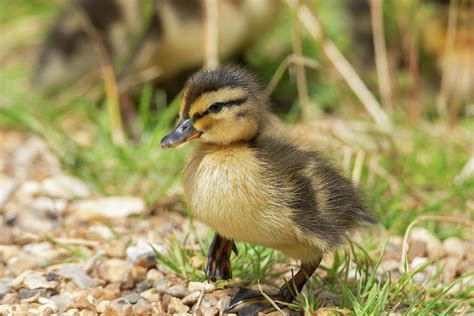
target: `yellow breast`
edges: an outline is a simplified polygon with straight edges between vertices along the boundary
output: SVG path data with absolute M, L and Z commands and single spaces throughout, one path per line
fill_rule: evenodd
M 224 236 L 232 239 L 274 247 L 285 245 L 295 237 L 294 225 L 290 219 L 291 211 L 282 207 L 278 201 L 278 193 L 271 181 L 271 177 L 267 176 L 251 150 L 247 146 L 228 146 L 222 150 L 215 147 L 201 147 L 194 151 L 187 164 L 184 174 L 184 182 L 185 198 L 191 210 L 193 216 Z

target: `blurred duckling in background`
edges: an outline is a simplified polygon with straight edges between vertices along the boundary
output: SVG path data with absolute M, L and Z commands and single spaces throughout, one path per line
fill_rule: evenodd
M 157 0 L 154 4 L 148 26 L 143 25 L 146 18 L 145 7 L 147 0 L 78 0 L 77 4 L 95 27 L 115 64 L 119 61 L 123 62 L 124 68 L 121 72 L 123 81 L 135 82 L 142 72 L 148 69 L 155 69 L 154 74 L 162 81 L 173 77 L 185 70 L 202 66 L 204 59 L 204 29 L 205 17 L 204 0 Z M 88 74 L 95 73 L 95 79 L 99 76 L 98 69 L 99 61 L 90 38 L 84 30 L 78 10 L 72 5 L 55 22 L 40 52 L 32 78 L 33 86 L 46 91 L 53 91 L 62 85 L 75 82 Z M 270 0 L 219 0 L 218 5 L 218 52 L 220 60 L 238 55 L 265 30 L 274 16 L 280 1 Z M 133 49 L 137 36 L 139 44 Z
M 277 294 L 270 296 L 276 301 L 291 302 L 320 264 L 321 258 L 343 244 L 350 234 L 368 224 L 375 222 L 354 185 L 337 171 L 321 152 L 314 149 L 317 144 L 311 144 L 302 129 L 295 130 L 285 127 L 281 121 L 269 111 L 269 103 L 254 75 L 242 68 L 225 67 L 214 70 L 202 70 L 193 75 L 186 83 L 180 109 L 180 119 L 174 131 L 161 140 L 162 147 L 169 148 L 196 139 L 198 143 L 188 160 L 184 172 L 184 191 L 185 199 L 194 217 L 206 224 L 216 232 L 209 253 L 206 274 L 210 280 L 231 278 L 230 254 L 235 247 L 234 240 L 266 246 L 280 251 L 287 256 L 301 261 L 301 267 L 291 280 L 284 284 Z M 237 312 L 241 315 L 253 315 L 262 310 L 272 309 L 260 293 L 241 288 L 233 298 L 226 312 Z
M 474 104 L 474 2 L 471 0 L 461 0 L 451 5 L 457 5 L 452 16 L 453 21 L 449 21 L 449 9 L 450 1 L 445 0 L 443 1 L 438 0 L 436 10 L 424 28 L 423 40 L 424 48 L 436 58 L 437 65 L 438 69 L 443 76 L 442 88 L 446 89 L 446 103 L 448 110 L 451 123 L 455 123 L 459 110 L 459 103 Z M 453 27 L 450 32 L 450 22 Z

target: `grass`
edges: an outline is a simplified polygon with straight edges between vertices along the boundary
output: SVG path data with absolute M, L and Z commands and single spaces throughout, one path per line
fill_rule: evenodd
M 308 314 L 322 307 L 331 315 L 376 315 L 394 312 L 409 315 L 449 315 L 473 308 L 473 287 L 456 286 L 464 279 L 474 275 L 463 275 L 448 283 L 443 283 L 440 266 L 432 279 L 420 285 L 414 279 L 416 274 L 427 270 L 427 265 L 402 273 L 397 278 L 381 273 L 378 268 L 383 256 L 383 243 L 392 235 L 402 236 L 411 222 L 421 215 L 446 215 L 470 221 L 474 218 L 469 208 L 474 188 L 474 177 L 458 185 L 453 182 L 472 154 L 472 117 L 463 116 L 452 131 L 438 118 L 433 116 L 434 103 L 424 100 L 429 105 L 423 118 L 416 124 L 409 123 L 407 112 L 401 106 L 391 113 L 395 128 L 393 133 L 387 135 L 374 129 L 367 114 L 361 108 L 346 86 L 333 73 L 322 56 L 317 44 L 305 38 L 303 52 L 321 63 L 321 71 L 309 71 L 310 91 L 310 99 L 313 106 L 333 112 L 344 121 L 344 127 L 354 138 L 346 138 L 335 123 L 326 132 L 341 151 L 347 150 L 347 175 L 361 174 L 357 179 L 366 192 L 379 223 L 370 233 L 363 234 L 359 246 L 353 244 L 350 250 L 341 250 L 334 255 L 331 265 L 322 267 L 324 279 L 316 275 L 292 306 L 303 310 Z M 138 142 L 128 138 L 125 145 L 117 145 L 111 140 L 106 107 L 67 91 L 58 98 L 47 98 L 27 89 L 25 83 L 30 68 L 23 62 L 24 54 L 15 59 L 15 54 L 28 48 L 28 39 L 39 37 L 38 31 L 22 36 L 25 42 L 9 45 L 8 64 L 3 63 L 0 75 L 0 127 L 22 129 L 39 135 L 47 140 L 67 171 L 85 180 L 100 194 L 121 194 L 142 196 L 150 205 L 162 196 L 172 194 L 179 184 L 181 171 L 188 146 L 171 151 L 160 150 L 159 141 L 174 123 L 178 108 L 179 97 L 168 105 L 159 100 L 152 100 L 152 88 L 149 84 L 142 88 L 139 100 L 139 126 L 143 132 Z M 191 266 L 192 258 L 196 256 L 204 262 L 207 247 L 210 243 L 210 235 L 202 238 L 192 229 L 184 241 L 172 236 L 169 241 L 169 253 L 165 255 L 157 253 L 157 260 L 171 272 L 185 279 L 204 280 L 202 269 Z M 254 284 L 282 277 L 271 267 L 284 260 L 280 254 L 262 247 L 239 244 L 239 256 L 232 256 L 234 276 L 244 284 Z M 268 50 L 275 42 L 290 43 L 284 29 L 288 26 L 283 14 L 281 25 L 265 40 L 250 51 L 248 58 L 267 82 L 283 57 L 290 52 L 284 49 L 272 58 L 266 58 Z M 56 9 L 47 1 L 32 1 L 27 3 L 3 5 L 0 28 L 10 28 L 22 18 L 50 16 Z M 421 224 L 442 240 L 454 236 L 464 239 L 472 238 L 472 232 L 460 225 L 433 221 Z M 347 52 L 351 49 L 350 39 L 346 35 L 338 37 L 340 27 L 326 17 L 322 22 L 328 30 L 328 35 Z M 277 99 L 295 95 L 295 87 L 291 77 L 286 74 L 273 95 Z M 324 300 L 320 299 L 323 293 L 332 293 L 338 303 L 334 306 L 323 306 Z M 284 119 L 290 120 L 299 105 L 291 100 L 292 111 Z M 196 240 L 202 250 L 189 246 L 189 238 Z M 399 97 L 401 105 L 407 102 L 402 90 Z M 362 168 L 358 171 L 357 157 L 362 157 Z M 336 18 L 341 14 L 323 6 Z M 408 75 L 401 69 L 398 77 L 403 78 Z M 157 104 L 160 111 L 152 111 L 152 104 Z M 82 256 L 73 249 L 66 249 L 76 256 Z

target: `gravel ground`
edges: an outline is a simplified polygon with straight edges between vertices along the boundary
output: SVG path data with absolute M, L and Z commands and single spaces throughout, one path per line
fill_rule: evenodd
M 184 281 L 174 275 L 165 267 L 158 266 L 149 243 L 153 243 L 158 252 L 166 253 L 166 240 L 175 235 L 181 241 L 189 231 L 188 221 L 182 214 L 176 211 L 180 206 L 176 199 L 170 198 L 161 201 L 151 209 L 138 197 L 99 197 L 81 180 L 63 173 L 59 163 L 40 138 L 20 132 L 0 131 L 0 211 L 0 315 L 51 315 L 57 313 L 64 315 L 95 315 L 100 312 L 109 315 L 147 315 L 151 314 L 200 315 L 217 315 L 228 305 L 235 288 L 217 288 L 213 284 Z M 429 263 L 428 268 L 415 275 L 415 281 L 421 285 L 438 272 L 437 266 L 442 265 L 442 282 L 448 282 L 456 277 L 473 271 L 474 263 L 473 241 L 465 241 L 452 237 L 442 242 L 425 229 L 415 227 L 410 233 L 408 258 L 410 270 Z M 394 279 L 401 276 L 402 236 L 393 236 L 389 243 L 379 269 L 380 275 L 388 271 Z M 330 293 L 319 293 L 319 299 L 326 300 L 329 306 L 341 299 Z M 474 279 L 470 276 L 449 291 L 455 291 L 462 286 L 474 286 Z M 193 267 L 203 269 L 203 261 L 196 258 Z M 191 238 L 188 242 L 190 247 L 199 247 Z M 205 228 L 197 225 L 199 232 L 205 233 Z M 324 307 L 319 313 L 324 315 Z

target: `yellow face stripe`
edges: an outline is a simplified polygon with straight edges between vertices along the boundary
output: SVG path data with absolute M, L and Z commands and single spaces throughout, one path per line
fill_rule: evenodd
M 192 117 L 196 114 L 200 113 L 204 113 L 214 102 L 220 102 L 224 103 L 239 99 L 246 97 L 246 92 L 239 88 L 224 88 L 216 91 L 212 91 L 204 93 L 196 99 L 190 107 L 188 113 L 184 113 L 186 109 L 186 94 L 181 102 L 180 109 L 180 114 L 182 118 L 184 116 L 188 117 Z

